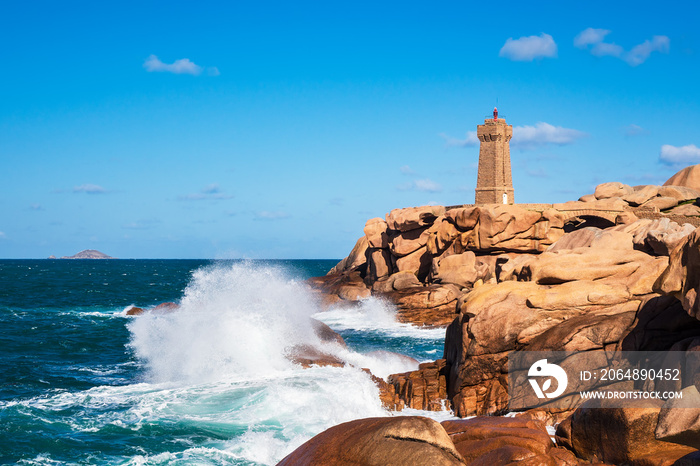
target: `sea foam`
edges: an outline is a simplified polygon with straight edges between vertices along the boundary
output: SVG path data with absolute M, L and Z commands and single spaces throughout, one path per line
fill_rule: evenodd
M 365 363 L 363 367 L 372 366 L 372 358 L 320 341 L 311 328 L 309 319 L 321 310 L 304 283 L 287 277 L 282 269 L 245 263 L 209 267 L 196 271 L 176 311 L 167 314 L 147 313 L 131 320 L 128 324 L 131 335 L 130 347 L 144 366 L 146 380 L 154 391 L 148 398 L 160 399 L 146 418 L 173 420 L 177 417 L 212 430 L 217 425 L 232 437 L 229 441 L 206 446 L 222 450 L 242 461 L 263 464 L 273 464 L 313 435 L 335 424 L 362 417 L 390 415 L 380 404 L 377 385 L 358 367 L 315 367 L 304 369 L 290 362 L 285 356 L 290 347 L 301 344 L 312 345 L 346 360 Z M 405 370 L 405 362 L 382 360 L 382 372 Z M 142 461 L 158 463 L 169 455 L 135 459 L 132 464 Z
M 379 377 L 416 368 L 414 360 L 374 350 L 383 349 L 390 340 L 397 342 L 393 351 L 408 352 L 422 344 L 429 351 L 440 345 L 438 331 L 396 323 L 392 305 L 371 298 L 356 307 L 323 312 L 304 282 L 291 277 L 281 268 L 270 264 L 229 263 L 214 264 L 195 271 L 174 312 L 126 316 L 121 308 L 92 315 L 95 309 L 81 308 L 66 317 L 88 320 L 113 332 L 90 335 L 95 338 L 128 337 L 128 354 L 123 355 L 120 338 L 114 349 L 124 356 L 121 364 L 112 366 L 97 361 L 69 367 L 76 375 L 105 383 L 88 389 L 51 389 L 30 397 L 0 401 L 0 413 L 7 424 L 38 432 L 53 443 L 66 441 L 69 447 L 85 445 L 85 451 L 100 451 L 99 459 L 86 452 L 79 462 L 92 461 L 101 464 L 274 464 L 311 437 L 332 426 L 358 418 L 397 415 L 382 408 L 377 387 L 362 367 L 369 367 Z M 314 367 L 304 369 L 285 358 L 290 347 L 304 343 L 330 353 L 349 363 L 344 367 Z M 346 336 L 349 348 L 321 342 L 309 326 L 309 316 L 321 319 Z M 72 464 L 59 445 L 43 455 L 40 449 L 24 460 L 25 464 Z M 446 413 L 409 412 L 405 413 L 445 417 Z
M 379 376 L 416 369 L 417 363 L 408 358 L 384 352 L 362 353 L 319 341 L 308 322 L 313 315 L 336 329 L 372 329 L 386 335 L 435 338 L 438 331 L 421 330 L 396 322 L 391 305 L 371 298 L 352 309 L 339 309 L 323 312 L 304 283 L 290 278 L 279 268 L 248 263 L 230 263 L 196 270 L 181 299 L 179 309 L 170 313 L 147 313 L 133 319 L 127 324 L 131 334 L 130 347 L 145 369 L 145 380 L 150 388 L 137 409 L 126 409 L 141 424 L 184 422 L 231 437 L 229 441 L 213 441 L 179 453 L 133 458 L 131 464 L 156 464 L 201 455 L 204 463 L 225 457 L 251 464 L 274 464 L 310 437 L 336 424 L 359 418 L 392 415 L 381 406 L 377 386 L 361 368 L 366 367 Z M 304 369 L 285 358 L 289 348 L 300 344 L 314 346 L 347 362 L 346 367 L 314 367 Z
M 242 263 L 228 266 L 209 267 L 195 271 L 191 282 L 186 289 L 178 310 L 169 314 L 147 313 L 132 321 L 129 326 L 132 336 L 130 345 L 137 357 L 147 365 L 149 381 L 160 382 L 197 382 L 263 375 L 290 368 L 290 363 L 285 357 L 285 351 L 291 346 L 304 343 L 316 345 L 321 344 L 309 324 L 309 317 L 317 311 L 316 304 L 301 283 L 286 277 L 281 269 Z

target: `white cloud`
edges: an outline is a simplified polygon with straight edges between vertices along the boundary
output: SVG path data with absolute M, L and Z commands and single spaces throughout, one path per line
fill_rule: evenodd
M 399 169 L 402 174 L 407 175 L 414 175 L 416 172 L 407 165 L 405 165 L 399 168 Z
M 548 172 L 543 168 L 539 168 L 535 169 L 530 169 L 526 171 L 527 174 L 532 177 L 539 178 L 549 178 L 550 176 Z
M 595 44 L 603 41 L 604 37 L 611 32 L 610 30 L 600 29 L 591 28 L 589 27 L 577 35 L 574 39 L 574 46 L 578 48 L 585 48 L 589 45 Z
M 30 205 L 30 210 L 38 211 L 42 211 L 45 210 L 43 206 L 41 204 L 35 203 Z
M 627 51 L 621 46 L 614 43 L 604 42 L 605 37 L 611 31 L 602 29 L 587 28 L 574 38 L 574 45 L 579 48 L 584 49 L 590 48 L 590 53 L 597 57 L 608 56 L 612 56 L 620 59 L 632 66 L 638 66 L 646 61 L 652 52 L 668 53 L 670 49 L 670 39 L 666 36 L 653 36 L 651 40 L 647 40 Z
M 436 183 L 431 180 L 426 178 L 427 179 L 421 179 L 415 180 L 414 184 L 416 189 L 420 191 L 431 192 L 438 192 L 442 191 L 442 186 Z
M 5 239 L 7 238 L 6 234 L 4 233 L 6 232 L 0 231 L 0 240 Z
M 660 152 L 660 158 L 661 162 L 671 165 L 679 164 L 700 163 L 700 149 L 695 144 L 691 144 L 679 147 L 667 144 L 662 146 Z
M 160 223 L 160 221 L 156 219 L 142 219 L 134 222 L 128 223 L 121 227 L 125 229 L 142 230 L 149 229 L 154 227 Z
M 518 39 L 509 38 L 501 49 L 499 55 L 514 61 L 531 61 L 535 59 L 544 58 L 548 57 L 553 58 L 557 56 L 557 46 L 551 35 L 543 33 L 538 36 L 532 36 L 522 37 Z
M 624 49 L 620 46 L 616 44 L 612 43 L 607 43 L 601 42 L 593 46 L 591 50 L 591 54 L 598 57 L 607 56 L 611 56 L 619 58 L 624 55 Z
M 202 73 L 203 68 L 194 63 L 187 58 L 175 60 L 172 64 L 167 64 L 158 59 L 157 55 L 150 55 L 143 64 L 143 67 L 149 72 L 168 72 L 176 74 L 185 74 L 198 75 Z
M 515 126 L 513 129 L 513 137 L 511 141 L 512 146 L 525 150 L 548 144 L 563 145 L 570 144 L 581 138 L 587 136 L 587 134 L 578 130 L 556 126 L 543 122 L 539 122 L 534 126 Z
M 92 184 L 86 184 L 82 185 L 73 187 L 73 192 L 76 193 L 99 194 L 107 193 L 106 189 L 98 185 Z
M 652 52 L 668 53 L 670 49 L 670 39 L 666 36 L 653 36 L 651 41 L 648 40 L 632 48 L 630 52 L 626 55 L 625 59 L 631 66 L 636 66 L 644 62 L 649 57 Z
M 291 216 L 287 213 L 282 211 L 261 211 L 256 214 L 255 219 L 260 220 L 276 220 L 289 218 Z
M 649 131 L 642 127 L 638 125 L 634 124 L 631 124 L 623 128 L 625 135 L 629 137 L 649 134 Z
M 220 193 L 222 192 L 218 184 L 214 183 L 209 185 L 202 189 L 202 193 L 209 194 L 215 194 Z
M 402 184 L 396 188 L 402 191 L 406 191 L 413 190 L 425 192 L 441 192 L 443 187 L 439 184 L 427 178 L 422 179 L 418 179 L 408 183 Z
M 439 134 L 445 141 L 447 147 L 455 147 L 453 146 L 462 147 L 466 147 L 475 146 L 479 145 L 479 142 L 476 131 L 470 131 L 466 133 L 466 138 L 462 139 L 454 138 L 444 133 Z
M 178 200 L 185 201 L 217 200 L 222 200 L 231 199 L 235 196 L 227 194 L 220 188 L 218 184 L 214 183 L 206 186 L 197 193 L 192 193 L 184 195 L 178 197 Z

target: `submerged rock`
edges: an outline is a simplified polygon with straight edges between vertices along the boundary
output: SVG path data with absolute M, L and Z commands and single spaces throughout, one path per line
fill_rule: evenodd
M 287 350 L 286 357 L 295 364 L 298 364 L 305 368 L 308 368 L 312 366 L 325 366 L 344 367 L 346 362 L 334 355 L 308 344 L 300 344 L 293 346 Z
M 168 313 L 173 312 L 179 309 L 179 304 L 172 302 L 164 302 L 152 308 L 143 308 L 135 306 L 130 306 L 126 311 L 126 315 L 131 316 L 136 316 L 141 315 L 145 313 Z

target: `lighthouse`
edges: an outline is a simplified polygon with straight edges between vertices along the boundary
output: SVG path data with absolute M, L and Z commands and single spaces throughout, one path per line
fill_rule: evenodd
M 512 125 L 508 125 L 504 118 L 499 118 L 497 108 L 493 109 L 493 118 L 487 117 L 482 125 L 477 125 L 477 136 L 480 142 L 479 162 L 477 180 L 477 186 L 475 192 L 475 204 L 514 204 L 514 191 L 512 181 L 509 142 L 512 136 Z

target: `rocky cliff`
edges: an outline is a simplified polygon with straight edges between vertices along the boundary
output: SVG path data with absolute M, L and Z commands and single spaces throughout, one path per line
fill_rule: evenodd
M 685 169 L 662 186 L 630 186 L 616 182 L 599 185 L 593 193 L 563 204 L 511 205 L 427 206 L 393 210 L 384 217 L 369 220 L 350 255 L 325 276 L 312 279 L 310 284 L 324 294 L 326 303 L 349 302 L 377 295 L 396 303 L 398 319 L 420 325 L 447 326 L 444 358 L 413 373 L 397 374 L 388 378 L 403 406 L 434 410 L 445 397 L 457 416 L 504 414 L 508 406 L 507 361 L 512 351 L 694 351 L 700 347 L 700 302 L 698 295 L 700 281 L 700 193 L 694 180 L 700 179 L 700 165 Z M 560 423 L 559 443 L 582 460 L 624 464 L 671 464 L 700 445 L 700 394 L 698 406 L 686 418 L 660 414 L 671 407 L 616 409 L 552 408 L 545 405 L 533 415 L 551 425 Z M 600 431 L 613 425 L 622 427 L 620 441 L 603 441 L 614 436 Z M 671 388 L 697 393 L 692 377 Z M 564 459 L 542 464 L 576 464 Z M 463 462 L 470 455 L 460 451 Z

